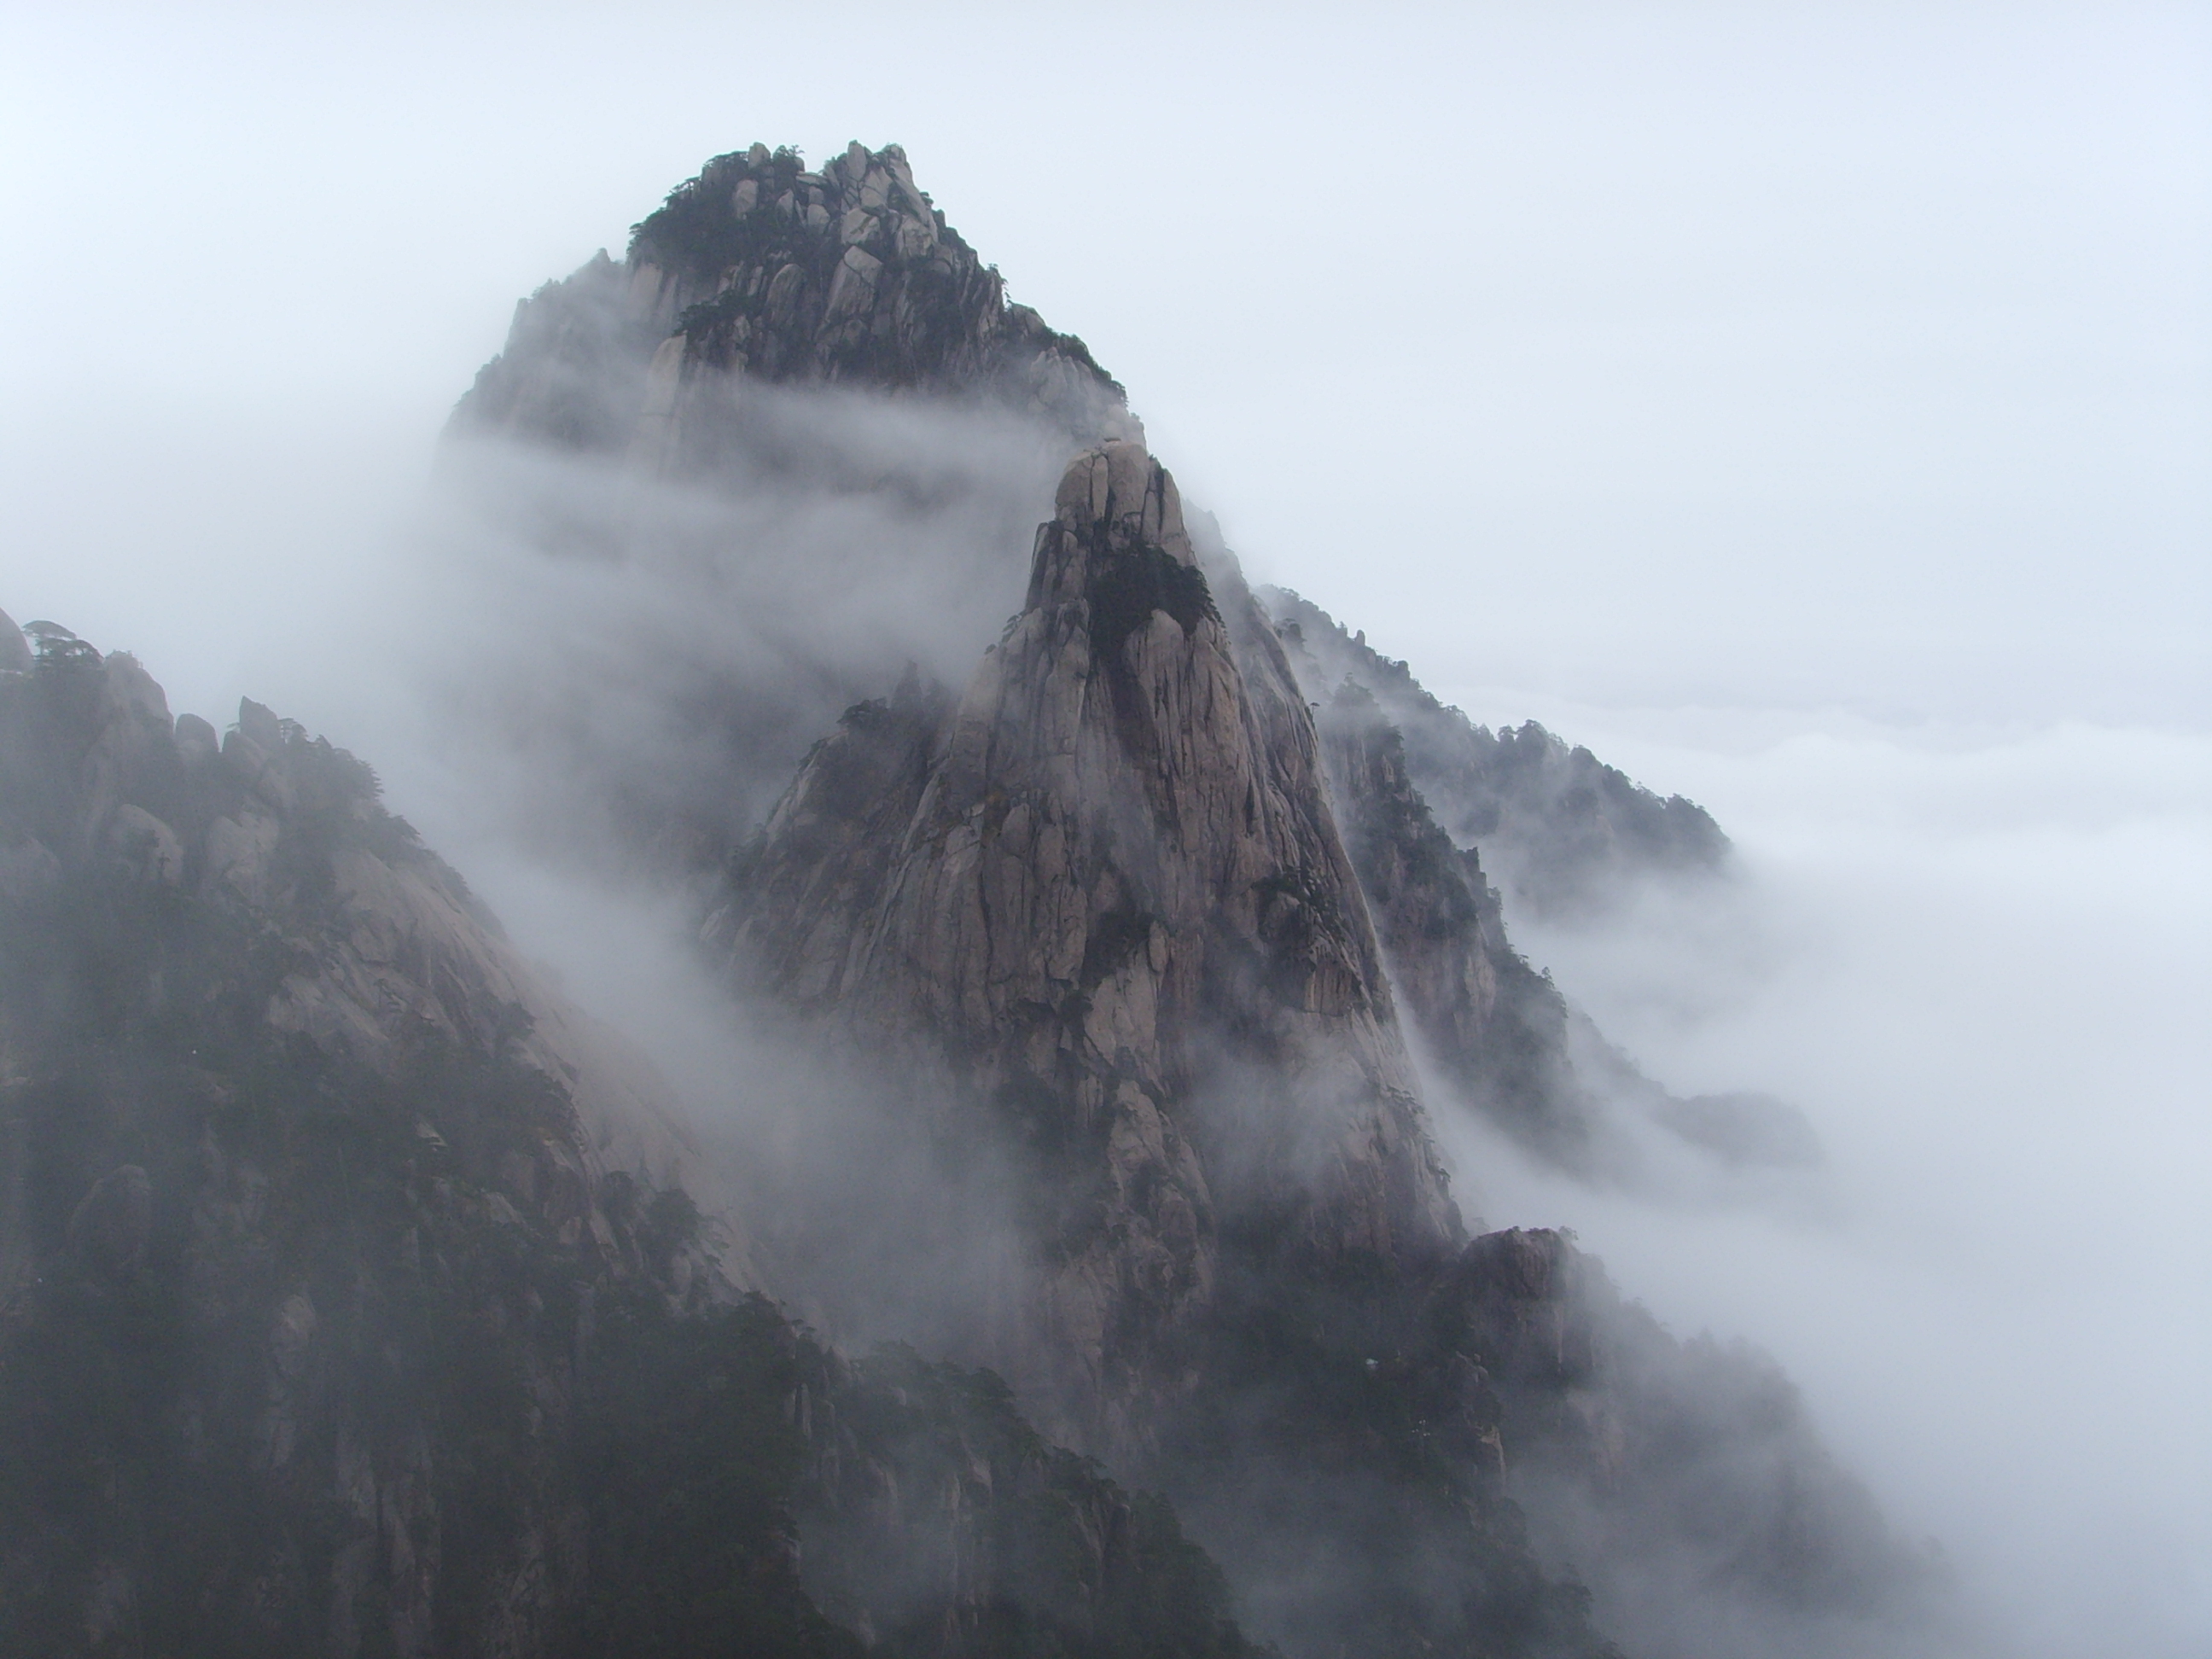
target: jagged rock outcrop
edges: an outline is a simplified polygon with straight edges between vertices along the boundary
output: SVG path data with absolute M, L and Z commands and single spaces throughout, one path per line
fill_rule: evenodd
M 1136 445 L 1109 443 L 1075 461 L 1039 534 L 1027 600 L 956 707 L 933 714 L 917 693 L 855 711 L 817 750 L 732 875 L 729 900 L 708 927 L 744 975 L 838 1022 L 930 1053 L 1013 1134 L 1053 1153 L 1036 1177 L 1079 1198 L 1039 1243 L 1051 1326 L 1089 1391 L 1109 1397 L 1146 1372 L 1164 1333 L 1206 1304 L 1220 1219 L 1270 1214 L 1324 1251 L 1364 1250 L 1384 1260 L 1449 1246 L 1459 1226 L 1412 1084 L 1366 910 L 1333 820 L 1310 720 L 1265 628 L 1256 658 L 1241 654 L 1185 529 L 1173 479 Z
M 462 428 L 496 428 L 581 448 L 626 446 L 647 471 L 672 472 L 711 452 L 714 425 L 747 378 L 772 384 L 836 384 L 991 398 L 1066 430 L 1079 445 L 1108 436 L 1141 438 L 1117 385 L 1096 363 L 1081 341 L 1048 330 L 1032 309 L 1006 302 L 1003 285 L 919 190 L 900 146 L 870 151 L 856 142 L 817 170 L 807 170 L 796 152 L 759 146 L 716 158 L 638 226 L 621 266 L 601 255 L 563 283 L 550 285 L 520 307 L 507 350 L 484 369 L 455 416 Z
M 714 870 L 758 824 L 810 744 L 853 702 L 885 696 L 908 660 L 931 678 L 958 682 L 1020 597 L 1031 529 L 1068 457 L 1100 440 L 1141 436 L 1117 386 L 1082 345 L 1005 298 L 1003 285 L 917 189 L 902 151 L 853 147 L 812 171 L 793 152 L 757 147 L 715 159 L 640 224 L 623 260 L 601 256 L 520 306 L 507 343 L 455 410 L 441 469 L 441 500 L 463 520 L 462 535 L 540 548 L 568 571 L 596 566 L 589 615 L 555 623 L 566 671 L 545 676 L 525 652 L 503 671 L 472 658 L 454 693 L 532 757 L 531 787 L 566 794 L 538 818 L 585 846 L 611 838 L 622 855 L 688 877 Z
M 1708 812 L 1680 796 L 1661 797 L 1532 721 L 1493 732 L 1441 703 L 1416 681 L 1407 664 L 1384 657 L 1317 606 L 1291 592 L 1268 588 L 1261 598 L 1292 649 L 1309 700 L 1325 703 L 1347 679 L 1364 689 L 1401 737 L 1407 772 L 1443 829 L 1461 847 L 1480 848 L 1510 897 L 1538 916 L 1570 917 L 1602 908 L 1622 884 L 1651 878 L 1710 875 L 1725 867 L 1729 844 Z
M 251 702 L 221 748 L 204 720 L 171 721 L 160 689 L 128 655 L 105 657 L 59 627 L 38 623 L 35 665 L 0 676 L 0 845 L 39 850 L 43 880 L 0 900 L 0 1646 L 21 1652 L 427 1652 L 455 1645 L 543 1653 L 562 1599 L 549 1581 L 568 1533 L 552 1442 L 529 1425 L 566 1415 L 579 1289 L 649 1275 L 669 1297 L 730 1293 L 704 1237 L 659 1237 L 654 1218 L 623 1200 L 680 1151 L 647 1092 L 616 1073 L 580 1016 L 543 993 L 456 877 L 378 806 L 368 769 Z M 469 1434 L 508 1437 L 496 1470 L 471 1466 Z M 497 1492 L 496 1522 L 468 1512 Z
M 1727 1170 L 1812 1168 L 1821 1162 L 1818 1140 L 1796 1109 L 1764 1095 L 1676 1097 L 1644 1073 L 1509 941 L 1503 897 L 1485 876 L 1486 855 L 1505 866 L 1517 900 L 1539 916 L 1593 915 L 1633 881 L 1718 873 L 1729 847 L 1704 811 L 1679 797 L 1662 799 L 1533 724 L 1493 734 L 1431 697 L 1402 663 L 1385 659 L 1297 594 L 1269 590 L 1270 616 L 1302 689 L 1313 699 L 1339 811 L 1401 1010 L 1441 1091 L 1545 1160 L 1584 1178 L 1635 1186 L 1654 1180 L 1649 1132 Z

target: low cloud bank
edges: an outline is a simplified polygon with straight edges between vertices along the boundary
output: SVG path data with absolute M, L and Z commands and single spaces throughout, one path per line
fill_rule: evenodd
M 1646 783 L 1708 805 L 1741 849 L 1742 879 L 1689 896 L 1656 892 L 1607 929 L 1545 930 L 1515 917 L 1516 941 L 1655 1077 L 1684 1095 L 1765 1091 L 1807 1114 L 1827 1163 L 1711 1201 L 1603 1194 L 1530 1168 L 1464 1124 L 1451 1126 L 1465 1203 L 1492 1225 L 1567 1224 L 1674 1330 L 1750 1339 L 1779 1358 L 1847 1467 L 1863 1474 L 1901 1528 L 1939 1540 L 1999 1651 L 2048 1659 L 2198 1655 L 2212 1620 L 2212 1223 L 2203 1203 L 2212 880 L 2212 738 L 2142 727 L 1905 730 L 1767 709 L 1629 714 L 1437 685 L 1481 720 L 1539 718 Z M 663 777 L 685 733 L 658 722 L 662 692 L 731 648 L 712 593 L 739 574 L 709 559 L 684 602 L 590 562 L 550 563 L 528 544 L 484 545 L 464 565 L 342 509 L 374 502 L 421 455 L 386 432 L 371 476 L 337 493 L 266 432 L 180 459 L 171 491 L 104 504 L 87 531 L 56 511 L 31 514 L 27 545 L 94 545 L 82 581 L 51 559 L 11 565 L 0 602 L 140 653 L 179 707 L 222 719 L 238 690 L 261 696 L 380 767 L 392 799 L 494 904 L 525 949 L 560 966 L 574 995 L 652 1048 L 704 1115 L 788 1102 L 793 1081 L 729 1027 L 681 949 L 685 902 L 592 861 L 617 760 Z M 825 595 L 852 611 L 845 650 L 805 693 L 833 714 L 850 677 L 881 690 L 911 657 L 962 674 L 1012 608 L 1053 465 L 1021 433 L 970 431 L 945 446 L 893 415 L 814 451 L 863 486 L 818 526 L 835 558 L 779 563 L 793 525 L 695 502 L 714 558 L 765 558 L 794 617 Z M 595 683 L 611 689 L 528 793 L 482 710 L 535 714 Z M 919 526 L 981 554 L 949 617 L 884 556 Z M 414 690 L 427 666 L 475 714 L 428 719 Z M 890 472 L 945 484 L 901 491 L 896 520 L 870 520 L 876 485 Z M 792 1152 L 795 1173 L 826 1160 L 821 1139 Z M 757 638 L 780 625 L 773 608 L 740 619 Z
M 1741 849 L 1741 878 L 1722 892 L 1651 893 L 1625 920 L 1576 931 L 1516 921 L 1516 940 L 1657 1078 L 1680 1092 L 1766 1090 L 1803 1109 L 1828 1153 L 1823 1172 L 1717 1206 L 1595 1191 L 1536 1169 L 1467 1122 L 1449 1126 L 1467 1200 L 1492 1224 L 1571 1224 L 1623 1286 L 1677 1331 L 1747 1338 L 1778 1355 L 1848 1466 L 1867 1478 L 1901 1528 L 1937 1539 L 1993 1651 L 2060 1658 L 2198 1654 L 2212 1622 L 2212 1218 L 2202 1200 L 2212 1133 L 2203 1108 L 2212 1067 L 2212 739 L 2197 733 L 2061 726 L 2025 733 L 1887 730 L 1855 722 L 1697 711 L 1633 716 L 1536 709 L 1644 781 L 1690 794 L 1713 810 Z

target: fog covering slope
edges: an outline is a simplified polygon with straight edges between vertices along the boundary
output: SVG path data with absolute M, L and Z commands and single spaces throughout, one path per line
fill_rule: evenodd
M 487 573 L 509 628 L 447 686 L 511 741 L 461 753 L 526 801 L 522 833 L 556 859 L 667 877 L 697 894 L 695 923 L 769 867 L 806 926 L 874 914 L 906 880 L 939 881 L 929 801 L 957 775 L 961 707 L 998 672 L 1000 625 L 1037 602 L 1028 526 L 1051 515 L 1059 466 L 1090 445 L 1133 447 L 1141 434 L 1087 352 L 1018 311 L 977 306 L 966 253 L 890 151 L 848 150 L 817 171 L 760 147 L 718 160 L 642 225 L 626 262 L 598 261 L 525 307 L 508 349 L 461 409 L 444 462 L 457 513 L 439 529 L 462 590 Z M 1454 1611 L 1453 1569 L 1426 1568 L 1419 1508 L 1378 1528 L 1412 1469 L 1432 1467 L 1439 1410 L 1523 1450 L 1445 1454 L 1439 1492 L 1495 1480 L 1569 1517 L 1592 1492 L 1623 1495 L 1556 1568 L 1593 1583 L 1602 1620 L 1631 1580 L 1645 1587 L 1639 1624 L 1696 1632 L 1716 1595 L 1755 1651 L 1770 1616 L 1808 1641 L 1894 1650 L 1931 1571 L 1803 1461 L 1819 1458 L 1788 1390 L 1764 1389 L 1752 1359 L 1640 1360 L 1643 1327 L 1536 1254 L 1383 1246 L 1364 1282 L 1322 1231 L 1258 1232 L 1212 1199 L 1279 1091 L 1279 1056 L 1235 1089 L 1215 1079 L 1229 1139 L 1160 1188 L 1110 1126 L 1158 1116 L 1168 1171 L 1196 1101 L 1188 1058 L 1107 1079 L 1105 1116 L 1048 1066 L 1035 1095 L 979 1074 L 976 1046 L 937 1019 L 889 1066 L 854 1037 L 891 1006 L 811 969 L 759 1004 L 740 1000 L 741 1035 L 691 1035 L 705 1124 L 756 1181 L 749 1234 L 765 1242 L 768 1275 L 835 1331 L 902 1334 L 1054 1384 L 1036 1397 L 1066 1431 L 1171 1487 L 1274 1636 L 1341 1619 L 1389 1651 L 1388 1602 L 1434 1632 L 1498 1625 L 1505 1577 Z M 1459 1091 L 1477 1112 L 1585 1110 L 1590 1122 L 1539 1121 L 1534 1137 L 1587 1181 L 1651 1178 L 1614 1123 L 1625 1096 L 1698 1188 L 1741 1152 L 1764 1101 L 1723 1095 L 1669 1128 L 1669 1103 L 1513 952 L 1472 848 L 1453 844 L 1407 779 L 1389 836 L 1441 836 L 1460 896 L 1438 913 L 1469 971 L 1435 976 L 1484 1029 L 1482 974 L 1512 965 L 1544 994 L 1522 1037 L 1537 1070 L 1573 1086 Z M 1165 1324 L 1103 1327 L 1137 1382 L 1109 1396 L 1019 1310 L 1058 1252 L 1104 1237 L 1113 1278 L 1143 1272 L 1119 1230 L 1180 1182 L 1194 1234 Z M 1184 955 L 1152 902 L 1090 887 L 1073 915 L 1077 1054 L 1097 1043 L 1094 971 L 1168 975 Z M 1186 617 L 1165 589 L 1135 612 L 1194 641 L 1208 611 L 1233 624 L 1223 671 L 1244 684 L 1287 643 L 1237 609 L 1235 558 L 1194 519 L 1198 608 Z M 1468 1312 L 1488 1297 L 1559 1308 L 1587 1332 L 1582 1360 L 1505 1361 L 1510 1331 Z M 1325 847 L 1369 807 L 1331 753 L 1307 789 Z M 1003 916 L 933 974 L 1018 963 L 1046 943 Z M 1669 1415 L 1676 1364 L 1718 1368 L 1681 1392 L 1767 1401 L 1743 1421 Z M 1802 1501 L 1808 1557 L 1768 1569 L 1741 1553 Z M 1334 895 L 1356 941 L 1381 912 L 1372 860 Z M 1708 1482 L 1711 1537 L 1674 1536 L 1676 1480 Z M 1406 962 L 1358 983 L 1395 1044 Z M 1589 812 L 1536 769 L 1522 822 Z M 1524 1547 L 1488 1498 L 1468 1512 L 1500 1564 Z M 1302 1533 L 1334 1571 L 1285 1582 L 1279 1564 Z M 1680 804 L 1694 865 L 1724 846 L 1701 812 Z M 987 838 L 1011 823 L 988 771 L 972 781 Z M 1166 1054 L 1212 1056 L 1203 1027 L 1171 1016 Z M 1320 728 L 1286 698 L 1282 728 L 1323 757 Z M 1609 1377 L 1618 1416 L 1560 1407 Z M 1151 560 L 1164 532 L 1139 525 L 1129 547 Z M 1805 1152 L 1781 1106 L 1783 1162 Z M 682 969 L 686 1006 L 713 1004 Z
M 861 1361 L 827 1351 L 732 1281 L 731 1242 L 671 1177 L 702 1172 L 693 1148 L 665 1175 L 619 1168 L 594 1115 L 635 1127 L 635 1104 L 590 1105 L 576 1064 L 538 1041 L 582 1019 L 519 963 L 459 878 L 380 808 L 363 765 L 251 702 L 225 740 L 196 716 L 174 720 L 138 666 L 45 623 L 0 685 L 9 881 L 5 996 L 11 1146 L 4 1466 L 14 1638 L 119 1654 L 210 1642 L 228 1651 L 484 1650 L 843 1652 L 853 1633 L 891 1650 L 1013 1652 L 1042 1638 L 1097 1652 L 1240 1652 L 1220 1579 L 1157 1500 L 1132 1499 L 1019 1423 L 1001 1383 L 893 1349 Z M 1503 1483 L 1509 1437 L 1525 1490 L 1636 1494 L 1659 1468 L 1630 1449 L 1656 1435 L 1719 1502 L 1701 1529 L 1663 1528 L 1751 1604 L 1863 1613 L 1866 1571 L 1894 1586 L 1923 1577 L 1808 1439 L 1786 1390 L 1743 1362 L 1682 1349 L 1626 1310 L 1556 1235 L 1510 1233 L 1478 1240 L 1456 1261 L 1379 1283 L 1352 1257 L 1284 1276 L 1241 1263 L 1203 1340 L 1214 1386 L 1159 1419 L 1162 1477 L 1226 1548 L 1244 1607 L 1294 1638 L 1385 1601 L 1391 1622 L 1341 1626 L 1361 1648 L 1387 1652 L 1441 1612 L 1502 1651 L 1598 1652 L 1571 1585 L 1546 1586 Z M 1760 1437 L 1680 1415 L 1718 1384 L 1753 1391 Z M 1346 1501 L 1362 1505 L 1365 1562 L 1335 1535 L 1320 1573 L 1279 1578 L 1285 1553 L 1328 1542 Z M 1736 1504 L 1759 1492 L 1796 1551 L 1742 1555 Z M 1437 1552 L 1461 1503 L 1481 1519 L 1459 1560 Z M 1654 1516 L 1609 1498 L 1609 1524 L 1639 1533 Z M 1416 1455 L 1413 1469 L 1373 1463 L 1375 1438 Z M 1595 1389 L 1604 1419 L 1561 1407 Z M 1272 1522 L 1250 1554 L 1255 1497 Z
M 566 942 L 574 957 L 622 952 L 668 996 L 637 1028 L 680 1100 L 511 950 L 459 878 L 380 809 L 366 767 L 250 702 L 228 735 L 168 712 L 141 672 L 46 623 L 7 670 L 12 1193 L 10 1455 L 20 1616 L 123 1653 L 188 1638 L 282 1650 L 656 1650 L 740 1641 L 802 1652 L 1240 1651 L 1243 1626 L 1294 1653 L 1905 1653 L 1954 1647 L 1938 1558 L 1896 1537 L 1768 1360 L 1664 1332 L 1555 1229 L 1486 1231 L 1453 1198 L 1450 1111 L 1507 1129 L 1581 1189 L 1723 1195 L 1731 1164 L 1775 1162 L 1743 1095 L 1677 1101 L 1641 1076 L 1507 939 L 1507 912 L 1413 717 L 1443 717 L 1405 677 L 1323 687 L 1307 639 L 1267 615 L 1084 348 L 1014 306 L 914 186 L 902 154 L 853 148 L 817 173 L 763 147 L 714 161 L 608 259 L 537 295 L 454 420 L 428 534 L 447 573 L 420 629 L 455 786 L 598 927 Z M 1632 896 L 1674 823 L 1695 866 L 1718 856 L 1710 819 L 1547 743 L 1484 797 L 1534 856 L 1554 836 Z M 117 1355 L 156 1355 L 118 1395 Z
M 830 1350 L 744 1282 L 744 1248 L 684 1188 L 708 1175 L 659 1099 L 665 1086 L 523 964 L 461 879 L 382 806 L 368 766 L 251 702 L 220 744 L 208 721 L 170 714 L 143 667 L 41 623 L 34 655 L 9 622 L 0 642 L 0 1647 L 11 1653 L 856 1655 L 872 1650 L 1245 1655 L 1218 1573 L 1157 1499 L 1132 1496 L 1026 1425 L 998 1380 L 892 1348 L 852 1358 Z

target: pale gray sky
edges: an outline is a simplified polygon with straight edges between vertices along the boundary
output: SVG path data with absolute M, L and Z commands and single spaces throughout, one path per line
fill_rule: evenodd
M 1838 1209 L 1820 1226 L 1764 1213 L 1670 1214 L 1546 1186 L 1493 1149 L 1462 1149 L 1468 1188 L 1494 1220 L 1572 1220 L 1663 1316 L 1767 1342 L 1905 1525 L 1938 1534 L 2028 1654 L 2199 1656 L 2212 1642 L 2212 1226 L 2204 1199 L 2212 972 L 2212 11 L 2203 5 L 1883 3 L 1100 8 L 625 4 L 33 5 L 9 0 L 0 58 L 0 605 L 143 653 L 178 704 L 217 718 L 247 690 L 379 759 L 376 653 L 325 648 L 383 587 L 437 427 L 529 289 L 609 246 L 708 155 L 750 143 L 904 143 L 922 185 L 1013 288 L 1123 378 L 1159 452 L 1256 569 L 1334 609 L 1485 720 L 1541 715 L 1652 783 L 1705 799 L 1743 846 L 1755 877 L 1742 909 L 1527 942 L 1669 1082 L 1774 1088 L 1803 1103 L 1838 1156 Z
M 240 614 L 226 572 L 313 561 L 316 512 L 235 500 L 242 457 L 264 453 L 294 494 L 342 487 L 328 458 L 420 441 L 501 336 L 514 299 L 609 244 L 708 155 L 761 138 L 809 150 L 899 139 L 951 219 L 1056 325 L 1082 333 L 1129 386 L 1160 449 L 1251 558 L 1449 679 L 1610 702 L 1776 700 L 1900 719 L 2087 717 L 2203 723 L 2212 526 L 2212 25 L 2203 5 L 1862 3 L 1298 7 L 734 7 L 635 5 L 10 6 L 0 79 L 0 215 L 15 249 L 0 287 L 5 484 L 24 544 L 0 550 L 9 605 L 70 612 L 88 634 L 131 635 L 141 617 Z

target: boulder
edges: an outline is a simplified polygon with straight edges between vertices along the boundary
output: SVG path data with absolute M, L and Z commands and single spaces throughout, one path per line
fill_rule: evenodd
M 221 750 L 220 738 L 212 725 L 202 717 L 188 714 L 178 716 L 175 723 L 173 738 L 179 759 L 188 769 L 198 770 L 213 764 L 219 757 Z

